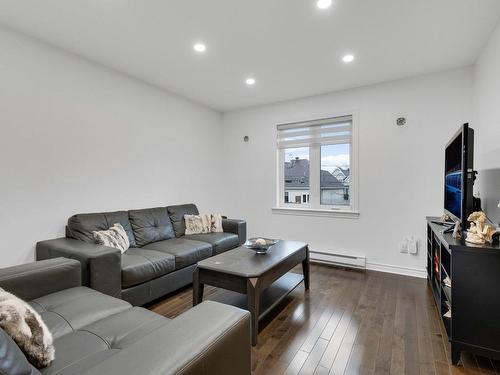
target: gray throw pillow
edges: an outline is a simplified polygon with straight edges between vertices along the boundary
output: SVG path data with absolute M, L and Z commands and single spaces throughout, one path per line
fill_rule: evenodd
M 40 375 L 40 372 L 30 364 L 20 349 L 10 336 L 8 335 L 0 328 L 0 374 L 11 375 Z
M 130 243 L 126 232 L 122 225 L 116 222 L 112 227 L 107 230 L 99 231 L 93 231 L 94 239 L 96 243 L 102 245 L 118 249 L 123 253 L 130 247 Z
M 25 355 L 29 362 L 34 366 L 38 368 L 43 368 L 48 366 L 55 359 L 55 350 L 53 344 L 53 338 L 49 330 L 38 313 L 26 302 L 0 288 L 0 327 L 10 336 Z

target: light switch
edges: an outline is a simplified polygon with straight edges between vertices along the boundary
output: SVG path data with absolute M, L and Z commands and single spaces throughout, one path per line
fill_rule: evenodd
M 408 241 L 408 252 L 411 254 L 417 254 L 418 250 L 418 240 L 416 239 L 412 236 Z

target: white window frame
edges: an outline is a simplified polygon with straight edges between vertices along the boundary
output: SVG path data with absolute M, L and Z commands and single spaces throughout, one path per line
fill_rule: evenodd
M 350 206 L 328 205 L 321 205 L 320 179 L 321 153 L 321 146 L 319 145 L 309 146 L 309 159 L 310 163 L 309 190 L 310 202 L 305 204 L 284 203 L 284 170 L 285 150 L 277 147 L 276 152 L 276 206 L 272 208 L 273 213 L 280 214 L 295 215 L 359 218 L 358 158 L 358 132 L 359 122 L 357 111 L 352 110 L 340 113 L 311 116 L 308 118 L 296 119 L 278 122 L 281 124 L 286 124 L 302 122 L 313 122 L 318 120 L 349 116 L 352 116 L 352 123 L 350 153 Z M 328 145 L 328 142 L 321 144 Z

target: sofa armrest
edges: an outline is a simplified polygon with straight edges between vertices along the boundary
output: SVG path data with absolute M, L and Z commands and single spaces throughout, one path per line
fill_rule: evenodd
M 78 260 L 81 264 L 82 278 L 82 284 L 103 293 L 114 297 L 121 298 L 121 254 L 120 250 L 96 244 L 87 243 L 79 240 L 64 238 L 56 239 L 38 242 L 36 246 L 36 254 L 37 260 L 54 258 L 59 257 L 64 257 Z
M 223 231 L 226 232 L 237 234 L 239 238 L 239 244 L 242 245 L 246 240 L 246 221 L 242 220 L 232 219 L 223 218 L 222 221 Z
M 81 270 L 80 263 L 75 260 L 63 258 L 56 258 L 54 259 L 46 260 L 24 264 L 6 268 L 0 269 L 0 287 L 14 294 L 20 298 L 27 301 L 52 293 L 81 285 Z
M 126 348 L 122 348 L 119 352 L 84 374 L 89 375 L 105 374 L 112 375 L 136 374 L 147 375 L 159 374 L 208 375 L 250 375 L 251 369 L 250 321 L 248 312 L 231 306 L 209 301 L 206 301 L 177 317 L 167 324 Z

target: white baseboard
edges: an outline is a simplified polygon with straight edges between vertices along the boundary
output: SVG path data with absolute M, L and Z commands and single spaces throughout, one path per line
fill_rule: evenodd
M 399 266 L 370 262 L 366 262 L 366 269 L 376 271 L 395 274 L 415 277 L 420 278 L 427 278 L 427 273 L 425 269 L 423 269 L 408 267 Z

